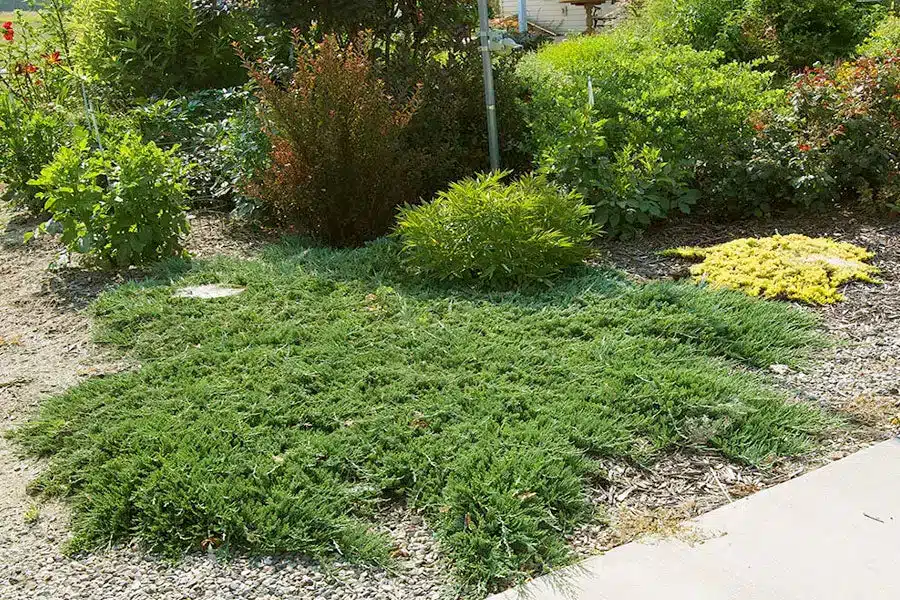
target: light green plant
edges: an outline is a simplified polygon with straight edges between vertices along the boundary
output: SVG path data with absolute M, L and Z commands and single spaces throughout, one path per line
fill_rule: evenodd
M 900 52 L 900 16 L 889 15 L 882 21 L 862 44 L 857 48 L 856 53 L 860 56 L 873 56 L 882 55 L 890 51 Z
M 187 168 L 175 154 L 178 148 L 163 152 L 152 142 L 145 144 L 136 134 L 127 134 L 122 140 L 102 152 L 90 149 L 86 134 L 79 132 L 73 145 L 61 148 L 52 161 L 32 183 L 42 190 L 37 196 L 45 202 L 45 208 L 52 216 L 51 224 L 62 228 L 62 240 L 69 250 L 87 255 L 89 260 L 104 266 L 120 266 L 145 264 L 182 253 L 180 238 L 189 229 L 183 208 L 187 199 L 185 179 Z
M 838 288 L 852 280 L 877 283 L 878 268 L 865 263 L 875 255 L 861 247 L 825 238 L 811 238 L 795 234 L 757 239 L 745 238 L 706 248 L 686 247 L 665 251 L 666 255 L 703 260 L 690 268 L 695 279 L 715 286 L 737 289 L 749 295 L 796 300 L 811 304 L 831 304 L 845 299 Z
M 39 175 L 40 171 L 52 158 L 71 126 L 64 114 L 55 108 L 43 106 L 36 108 L 20 101 L 14 95 L 0 92 L 0 182 L 6 186 L 3 196 L 14 204 L 24 206 L 30 213 L 39 214 L 42 210 L 44 202 L 36 198 L 36 189 L 28 185 L 29 181 Z
M 519 72 L 533 93 L 528 113 L 542 172 L 582 194 L 586 202 L 597 206 L 598 222 L 612 234 L 629 233 L 676 212 L 689 210 L 743 151 L 743 143 L 755 134 L 747 118 L 754 112 L 776 104 L 782 93 L 768 89 L 771 76 L 736 63 L 720 64 L 722 53 L 697 51 L 687 46 L 666 47 L 624 32 L 579 38 L 545 47 L 520 62 Z M 594 90 L 594 105 L 589 108 L 588 79 Z
M 27 525 L 31 525 L 35 524 L 39 521 L 41 513 L 39 505 L 35 504 L 31 504 L 25 512 L 23 516 L 23 520 Z
M 526 176 L 510 184 L 502 183 L 506 173 L 496 173 L 463 180 L 454 184 L 430 203 L 401 210 L 395 235 L 402 239 L 405 263 L 412 272 L 444 279 L 465 279 L 478 278 L 491 281 L 510 280 L 519 281 L 547 279 L 569 266 L 581 263 L 591 252 L 589 241 L 600 231 L 590 220 L 592 210 L 577 193 L 563 191 L 542 176 Z

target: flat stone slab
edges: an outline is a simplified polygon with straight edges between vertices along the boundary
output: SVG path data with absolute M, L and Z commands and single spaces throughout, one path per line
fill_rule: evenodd
M 215 284 L 206 284 L 204 285 L 192 286 L 181 288 L 175 291 L 173 295 L 176 297 L 208 299 L 236 296 L 244 292 L 245 288 L 240 287 L 226 286 Z
M 900 440 L 894 439 L 874 446 L 798 478 L 760 492 L 694 519 L 691 523 L 710 539 L 694 545 L 675 539 L 633 542 L 494 597 L 493 600 L 692 600 L 895 600 L 900 598 Z

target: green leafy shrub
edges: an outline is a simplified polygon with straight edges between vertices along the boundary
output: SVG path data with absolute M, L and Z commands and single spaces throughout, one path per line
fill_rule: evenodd
M 686 46 L 662 47 L 624 32 L 581 38 L 546 47 L 521 62 L 519 72 L 529 85 L 532 98 L 527 110 L 542 171 L 582 194 L 587 202 L 598 206 L 597 220 L 612 233 L 628 234 L 676 211 L 687 211 L 742 154 L 744 142 L 754 134 L 747 116 L 775 104 L 781 93 L 768 90 L 770 76 L 736 63 L 720 64 L 721 53 L 696 51 Z M 588 108 L 588 78 L 593 85 L 595 104 Z
M 357 44 L 342 49 L 334 37 L 329 36 L 316 47 L 298 45 L 296 71 L 287 86 L 279 84 L 254 65 L 249 65 L 251 74 L 260 86 L 261 118 L 272 143 L 271 166 L 250 189 L 282 222 L 329 244 L 338 246 L 357 245 L 386 233 L 392 224 L 396 206 L 416 200 L 417 164 L 404 142 L 404 132 L 416 108 L 416 99 L 400 104 L 387 94 L 383 81 L 377 78 L 367 55 L 368 40 L 360 36 Z
M 320 41 L 314 36 L 331 35 L 344 42 L 350 43 L 363 31 L 369 31 L 374 43 L 368 47 L 368 58 L 389 73 L 406 75 L 429 59 L 452 48 L 461 40 L 471 36 L 471 31 L 477 23 L 477 7 L 471 0 L 417 0 L 398 6 L 397 0 L 344 0 L 328 2 L 305 0 L 253 0 L 260 20 L 281 28 L 286 27 L 298 31 L 310 42 Z
M 34 215 L 42 212 L 44 202 L 36 197 L 37 190 L 27 183 L 38 176 L 43 166 L 50 162 L 60 145 L 72 128 L 65 114 L 59 110 L 46 107 L 36 107 L 20 102 L 11 94 L 0 92 L 0 181 L 6 186 L 4 197 L 15 205 L 21 205 Z
M 62 228 L 62 241 L 70 251 L 86 254 L 91 262 L 104 266 L 118 266 L 147 264 L 182 252 L 180 241 L 189 228 L 183 208 L 187 198 L 185 181 L 186 169 L 173 150 L 165 152 L 152 143 L 146 144 L 135 134 L 128 135 L 107 150 L 92 152 L 85 133 L 79 132 L 72 147 L 62 147 L 53 160 L 33 183 L 44 191 L 39 194 L 52 218 L 51 223 Z
M 242 89 L 204 90 L 175 99 L 165 99 L 137 107 L 129 115 L 145 139 L 164 149 L 175 147 L 184 161 L 197 164 L 189 173 L 188 184 L 192 191 L 191 202 L 193 206 L 211 206 L 221 209 L 235 209 L 241 216 L 247 216 L 256 210 L 256 202 L 246 196 L 244 188 L 265 167 L 270 147 L 256 115 L 257 101 L 249 92 Z
M 853 0 L 748 0 L 747 13 L 744 24 L 752 33 L 756 40 L 765 40 L 769 37 L 774 37 L 774 46 L 782 62 L 790 69 L 797 69 L 812 65 L 817 62 L 829 62 L 852 55 L 854 49 L 866 36 L 873 23 L 868 14 L 873 7 Z
M 233 41 L 248 42 L 254 35 L 253 24 L 245 13 L 216 8 L 217 4 L 182 0 L 75 0 L 73 18 L 76 41 L 74 50 L 77 60 L 99 79 L 114 82 L 122 91 L 145 97 L 166 95 L 169 91 L 184 92 L 212 88 L 223 88 L 241 84 L 246 80 L 246 74 L 232 46 Z
M 633 26 L 672 44 L 689 44 L 697 50 L 720 50 L 731 60 L 751 61 L 774 56 L 778 70 L 786 73 L 820 62 L 829 62 L 852 55 L 855 47 L 866 37 L 883 10 L 877 5 L 849 0 L 652 0 Z
M 867 39 L 858 47 L 856 53 L 861 56 L 873 56 L 882 55 L 890 51 L 900 51 L 900 16 L 889 15 L 883 20 L 878 25 L 871 33 Z
M 804 207 L 827 204 L 841 198 L 851 198 L 857 202 L 873 202 L 879 206 L 896 206 L 900 195 L 900 129 L 897 124 L 900 113 L 900 56 L 889 53 L 883 56 L 868 58 L 811 69 L 795 78 L 784 107 L 761 114 L 755 124 L 756 133 L 748 162 L 741 168 L 741 180 L 726 185 L 744 196 L 744 201 L 765 212 L 774 200 Z
M 547 279 L 569 266 L 580 263 L 590 254 L 589 241 L 599 231 L 590 219 L 592 209 L 574 192 L 564 193 L 542 176 L 526 176 L 508 185 L 501 181 L 506 174 L 497 173 L 464 180 L 454 184 L 429 204 L 401 209 L 396 234 L 403 242 L 406 265 L 414 272 L 442 279 L 469 279 L 526 281 Z

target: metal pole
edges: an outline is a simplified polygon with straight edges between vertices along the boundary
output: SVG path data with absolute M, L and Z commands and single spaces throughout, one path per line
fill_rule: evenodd
M 518 29 L 520 33 L 527 33 L 528 29 L 527 17 L 526 0 L 518 0 Z
M 488 0 L 478 0 L 480 30 L 479 34 L 484 76 L 485 99 L 487 118 L 489 149 L 491 170 L 497 172 L 500 168 L 500 161 L 498 131 L 495 94 L 490 50 L 488 10 Z

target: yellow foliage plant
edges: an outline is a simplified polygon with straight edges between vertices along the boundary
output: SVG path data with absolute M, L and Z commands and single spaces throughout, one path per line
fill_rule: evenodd
M 726 287 L 742 291 L 752 296 L 789 299 L 817 305 L 832 304 L 845 298 L 839 291 L 840 286 L 852 280 L 874 283 L 881 283 L 876 277 L 880 270 L 865 262 L 875 255 L 862 247 L 825 238 L 811 238 L 801 235 L 793 234 L 759 238 L 744 238 L 711 247 L 684 247 L 667 250 L 663 254 L 703 261 L 691 267 L 691 273 L 695 279 L 717 287 Z

